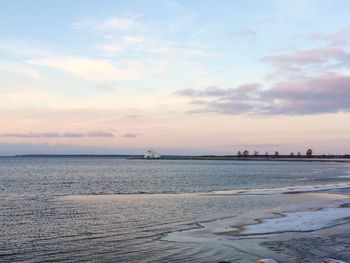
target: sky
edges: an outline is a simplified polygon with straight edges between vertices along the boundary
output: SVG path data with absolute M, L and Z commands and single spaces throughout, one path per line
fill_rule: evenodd
M 350 0 L 237 0 L 233 1 L 197 0 L 190 1 L 170 0 L 119 1 L 105 0 L 0 0 L 0 155 L 25 154 L 141 154 L 150 147 L 162 154 L 236 154 L 238 150 L 258 151 L 262 153 L 278 151 L 285 154 L 313 149 L 316 154 L 331 153 L 342 154 L 350 152 Z

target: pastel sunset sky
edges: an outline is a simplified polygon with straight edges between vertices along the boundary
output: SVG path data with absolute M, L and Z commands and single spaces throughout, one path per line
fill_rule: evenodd
M 303 152 L 310 147 L 317 153 L 350 153 L 350 0 L 269 0 L 203 1 L 147 0 L 142 1 L 74 0 L 0 0 L 0 155 L 35 153 L 52 153 L 141 154 L 150 146 L 161 154 L 234 154 L 239 150 L 266 152 L 278 150 L 282 153 Z

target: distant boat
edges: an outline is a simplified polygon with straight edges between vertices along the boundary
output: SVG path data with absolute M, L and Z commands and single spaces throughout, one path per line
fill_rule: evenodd
M 161 157 L 160 155 L 153 151 L 154 150 L 149 149 L 149 150 L 145 152 L 144 157 L 144 159 L 160 159 Z

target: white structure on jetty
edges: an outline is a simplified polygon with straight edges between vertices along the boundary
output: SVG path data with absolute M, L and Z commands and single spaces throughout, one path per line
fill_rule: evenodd
M 153 151 L 154 150 L 149 149 L 149 150 L 145 152 L 144 157 L 144 159 L 160 159 L 161 157 L 160 155 Z

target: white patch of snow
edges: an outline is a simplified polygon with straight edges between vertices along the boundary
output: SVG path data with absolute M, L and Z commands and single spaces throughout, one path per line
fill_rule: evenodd
M 346 217 L 350 217 L 350 208 L 326 208 L 321 210 L 315 211 L 306 211 L 285 213 L 283 217 L 279 218 L 267 219 L 258 224 L 245 226 L 241 233 L 241 234 L 248 235 L 263 234 L 285 232 L 290 232 L 294 231 L 301 232 L 312 231 L 329 227 L 333 226 L 345 221 Z

